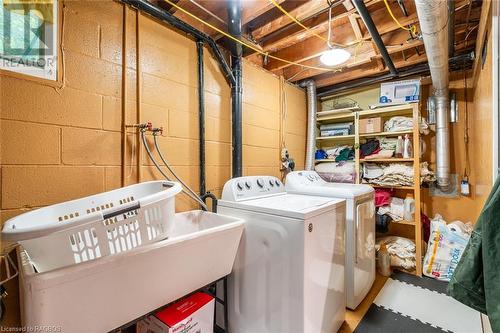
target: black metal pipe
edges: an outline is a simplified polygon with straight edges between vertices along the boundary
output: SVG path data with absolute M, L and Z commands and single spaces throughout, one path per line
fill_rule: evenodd
M 317 96 L 321 98 L 337 94 L 344 91 L 386 81 L 392 79 L 394 75 L 388 73 L 377 76 L 359 79 L 326 87 L 318 88 Z M 469 52 L 450 58 L 449 61 L 450 71 L 460 70 L 464 67 L 467 68 L 471 66 L 474 59 L 474 52 Z M 429 67 L 427 63 L 423 63 L 415 66 L 410 66 L 399 71 L 398 77 L 402 78 L 414 75 L 422 75 L 429 72 Z
M 231 46 L 231 63 L 232 73 L 235 80 L 231 88 L 232 118 L 232 177 L 242 177 L 242 48 L 241 44 L 232 41 Z M 228 26 L 228 30 L 231 35 L 240 40 L 242 34 L 241 13 L 241 0 L 227 0 Z
M 206 172 L 205 163 L 206 165 L 205 156 L 206 152 L 205 141 L 205 107 L 204 84 L 204 61 L 203 57 L 204 53 L 204 43 L 202 40 L 198 40 L 196 44 L 197 44 L 198 83 L 198 95 L 199 117 L 199 161 L 200 165 L 199 186 L 200 196 L 203 197 L 206 192 Z
M 363 21 L 371 36 L 373 41 L 376 45 L 385 63 L 388 68 L 390 73 L 394 76 L 398 76 L 398 71 L 395 66 L 389 54 L 379 33 L 363 0 L 354 0 L 352 1 Z
M 206 199 L 209 198 L 212 200 L 212 212 L 217 213 L 218 201 L 217 197 L 212 193 L 209 191 L 202 195 L 201 198 L 206 204 Z
M 178 29 L 190 35 L 196 39 L 204 41 L 210 48 L 214 56 L 217 60 L 222 71 L 231 85 L 235 84 L 235 80 L 228 64 L 222 53 L 213 39 L 209 36 L 177 18 L 168 12 L 153 4 L 146 0 L 120 0 L 121 2 L 149 15 Z

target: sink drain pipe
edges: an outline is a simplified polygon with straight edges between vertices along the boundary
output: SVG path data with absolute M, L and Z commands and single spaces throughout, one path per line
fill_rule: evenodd
M 242 45 L 233 41 L 230 46 L 231 54 L 231 68 L 234 81 L 231 87 L 232 119 L 232 176 L 233 178 L 242 176 Z M 231 35 L 238 39 L 241 39 L 242 32 L 241 13 L 241 0 L 229 0 L 227 3 L 228 25 L 228 30 Z
M 200 183 L 199 188 L 200 198 L 206 205 L 206 199 L 209 198 L 212 200 L 212 211 L 217 213 L 217 197 L 212 193 L 206 191 L 206 152 L 205 129 L 205 103 L 204 80 L 204 42 L 201 40 L 197 40 L 198 84 L 199 129 L 199 154 L 200 172 L 199 181 Z

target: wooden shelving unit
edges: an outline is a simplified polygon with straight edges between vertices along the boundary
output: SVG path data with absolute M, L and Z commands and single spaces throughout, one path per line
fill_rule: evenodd
M 360 172 L 363 163 L 412 163 L 414 171 L 414 186 L 383 186 L 372 184 L 367 184 L 377 188 L 383 188 L 394 189 L 399 197 L 404 197 L 408 193 L 412 193 L 415 200 L 415 212 L 414 221 L 403 221 L 393 222 L 390 224 L 395 226 L 394 231 L 390 231 L 390 234 L 408 237 L 413 236 L 416 247 L 416 269 L 413 271 L 404 271 L 418 276 L 422 276 L 422 230 L 420 217 L 421 205 L 420 180 L 420 153 L 419 112 L 419 107 L 417 103 L 408 104 L 374 109 L 351 112 L 343 114 L 336 114 L 317 118 L 318 126 L 327 123 L 354 122 L 354 133 L 350 135 L 330 137 L 318 137 L 316 142 L 318 147 L 331 147 L 337 144 L 346 143 L 353 145 L 355 149 L 355 166 L 357 183 L 361 183 Z M 413 158 L 361 159 L 359 147 L 361 143 L 371 138 L 382 137 L 394 137 L 403 136 L 408 133 L 412 136 L 413 150 Z M 365 118 L 380 117 L 385 121 L 394 116 L 411 116 L 413 119 L 413 129 L 405 131 L 393 132 L 383 132 L 364 134 L 359 134 L 359 120 Z M 316 163 L 330 162 L 334 162 L 333 158 L 332 159 L 316 160 Z

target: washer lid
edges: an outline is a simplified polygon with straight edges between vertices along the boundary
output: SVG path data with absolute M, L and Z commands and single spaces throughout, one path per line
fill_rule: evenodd
M 374 190 L 371 186 L 362 184 L 355 184 L 333 183 L 327 183 L 320 185 L 315 184 L 298 186 L 294 187 L 290 186 L 290 189 L 287 182 L 287 191 L 293 193 L 298 193 L 314 195 L 325 196 L 330 196 L 336 198 L 354 199 L 358 199 L 367 195 L 373 195 Z
M 358 200 L 366 197 L 373 196 L 374 191 L 372 187 L 368 185 L 360 184 L 334 183 L 326 182 L 314 171 L 296 171 L 288 174 L 286 178 L 285 188 L 287 192 L 331 197 L 337 198 L 354 199 Z
M 229 207 L 263 213 L 299 219 L 306 219 L 343 206 L 345 205 L 345 200 L 325 197 L 285 193 L 261 198 L 251 199 L 237 202 L 221 200 L 217 204 L 221 206 Z

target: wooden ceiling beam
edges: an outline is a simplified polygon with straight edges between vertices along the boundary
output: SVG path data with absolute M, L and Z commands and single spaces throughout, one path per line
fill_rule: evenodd
M 285 35 L 281 38 L 272 39 L 271 41 L 263 43 L 263 49 L 267 52 L 275 52 L 286 47 L 288 47 L 311 37 L 315 34 L 321 34 L 328 30 L 328 13 L 324 13 L 310 19 L 310 22 L 301 22 L 309 28 L 309 31 L 305 30 L 297 25 L 293 32 Z M 356 16 L 354 8 L 344 12 L 333 15 L 332 22 L 333 28 L 337 24 L 342 25 L 343 21 L 350 15 Z M 383 0 L 371 0 L 366 3 L 367 7 L 371 6 L 382 1 Z M 290 21 L 291 25 L 296 23 Z M 343 7 L 335 7 L 339 9 Z M 251 34 L 255 37 L 254 33 Z M 284 24 L 280 29 L 284 27 Z M 270 33 L 266 33 L 267 36 Z M 342 22 L 341 24 L 337 22 Z M 278 29 L 273 30 L 277 31 Z
M 312 0 L 306 3 L 305 3 L 300 6 L 289 12 L 290 15 L 300 21 L 301 21 L 324 10 L 328 7 L 326 0 Z M 282 28 L 289 24 L 294 23 L 292 19 L 285 15 L 281 15 L 281 16 L 251 31 L 252 36 L 258 41 L 265 36 Z
M 348 18 L 352 28 L 355 35 L 358 40 L 363 39 L 363 34 L 361 31 L 358 20 L 355 16 L 351 15 L 348 16 Z
M 352 70 L 348 71 L 335 73 L 331 74 L 325 74 L 315 79 L 316 84 L 318 88 L 337 84 L 361 78 L 365 77 L 378 75 L 388 73 L 387 69 L 380 71 L 374 63 L 370 63 L 363 66 L 356 67 Z M 405 61 L 402 56 L 398 56 L 394 63 L 397 68 L 402 68 L 416 65 L 427 61 L 427 58 L 425 54 L 417 55 L 418 54 L 409 55 Z
M 327 48 L 326 42 L 314 36 L 302 42 L 283 49 L 271 54 L 277 57 L 300 63 L 313 58 L 319 57 Z M 350 22 L 336 28 L 337 33 L 333 35 L 336 42 L 350 46 L 355 45 L 357 40 L 355 35 L 351 33 Z M 272 71 L 278 70 L 292 65 L 272 59 L 271 58 L 265 68 Z M 393 22 L 392 26 L 386 26 L 378 32 L 382 35 L 385 35 L 394 32 L 400 28 Z M 413 22 L 412 24 L 418 23 L 418 18 L 416 17 L 408 17 L 407 22 Z M 321 36 L 327 39 L 327 34 L 325 31 Z M 370 40 L 368 35 L 362 39 L 365 40 Z
M 220 29 L 226 31 L 228 25 L 224 22 L 227 21 L 227 14 L 223 12 L 220 8 L 216 7 L 215 4 L 210 1 L 197 1 L 193 2 L 189 0 L 180 0 L 176 2 L 178 6 Z M 212 37 L 216 37 L 218 33 L 209 27 L 179 10 L 176 10 L 173 15 L 197 29 Z M 156 1 L 166 3 L 162 0 L 158 0 Z
M 385 70 L 385 66 L 381 68 L 379 63 L 377 61 L 381 60 L 380 54 L 376 53 L 371 49 L 371 45 L 367 45 L 369 52 L 360 52 L 355 58 L 353 57 L 350 63 L 341 67 L 343 72 L 344 71 L 364 65 L 368 63 L 373 63 L 380 70 Z M 324 71 L 311 69 L 304 70 L 298 66 L 291 67 L 287 67 L 280 72 L 275 72 L 275 74 L 282 74 L 287 80 L 291 78 L 293 82 L 298 81 L 325 73 Z M 391 55 L 410 50 L 423 46 L 423 42 L 420 40 L 416 40 L 410 43 L 404 44 L 398 47 L 389 48 L 388 51 Z M 317 66 L 321 67 L 322 65 L 318 58 L 314 58 L 303 63 L 304 65 Z
M 267 12 L 275 7 L 270 1 L 266 0 L 265 1 L 261 0 L 247 0 L 243 2 L 242 17 L 242 25 L 246 24 Z M 278 4 L 282 4 L 285 0 L 275 0 Z

